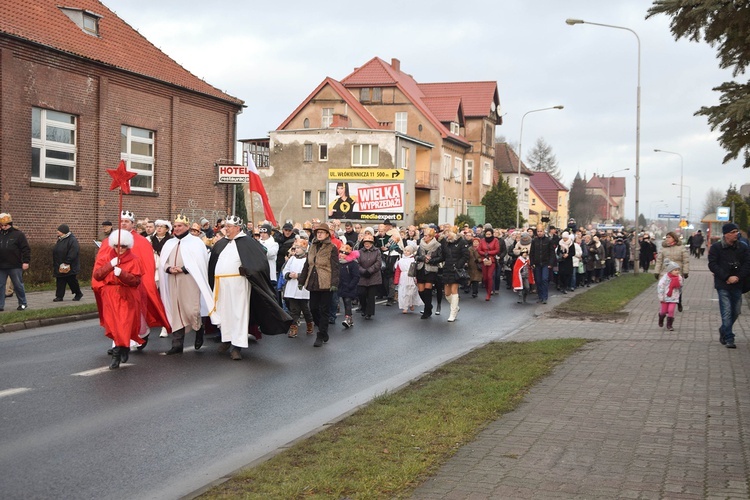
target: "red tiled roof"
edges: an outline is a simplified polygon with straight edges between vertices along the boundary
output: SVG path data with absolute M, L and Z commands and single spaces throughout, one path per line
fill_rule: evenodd
M 346 87 L 397 87 L 407 96 L 414 105 L 441 133 L 441 137 L 449 139 L 469 148 L 470 144 L 465 138 L 450 132 L 435 115 L 423 100 L 424 94 L 413 77 L 395 68 L 378 57 L 375 57 L 340 81 Z
M 466 117 L 484 117 L 489 116 L 492 111 L 490 106 L 494 103 L 498 105 L 499 101 L 497 86 L 497 82 L 485 81 L 478 82 L 457 82 L 435 83 L 417 84 L 426 97 L 460 96 Z
M 535 171 L 533 176 L 530 179 L 530 183 L 531 187 L 548 207 L 553 210 L 558 211 L 558 191 L 570 191 L 553 176 L 547 172 L 539 171 Z
M 626 190 L 626 177 L 604 177 L 594 174 L 591 179 L 587 183 L 585 188 L 594 189 L 601 189 L 606 193 L 608 189 L 608 181 L 609 183 L 609 193 L 610 197 L 624 197 Z
M 422 99 L 427 106 L 433 113 L 437 119 L 444 123 L 451 122 L 455 122 L 461 124 L 464 122 L 463 112 L 461 98 L 456 96 L 443 96 L 439 97 L 426 97 Z
M 15 0 L 3 2 L 0 18 L 0 35 L 7 35 L 35 43 L 76 56 L 204 94 L 241 106 L 243 101 L 225 93 L 210 85 L 188 71 L 165 54 L 100 2 L 96 0 L 66 0 L 62 2 L 55 0 Z M 88 35 L 64 14 L 60 6 L 87 11 L 102 17 L 99 21 L 99 36 Z
M 346 102 L 350 110 L 357 114 L 371 129 L 376 129 L 383 128 L 368 110 L 339 82 L 329 77 L 327 77 L 283 122 L 276 130 L 283 130 L 300 111 L 327 85 L 330 85 Z
M 507 145 L 507 143 L 497 143 L 495 146 L 495 155 L 494 168 L 501 173 L 509 174 L 510 173 L 518 173 L 518 156 L 514 150 Z M 532 176 L 536 173 L 528 169 L 522 161 L 521 163 L 521 173 L 524 175 L 528 175 Z

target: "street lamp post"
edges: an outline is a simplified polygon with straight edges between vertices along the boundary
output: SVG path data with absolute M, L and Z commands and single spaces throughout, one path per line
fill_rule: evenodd
M 543 108 L 527 111 L 522 117 L 520 129 L 518 160 L 518 176 L 517 181 L 518 185 L 517 202 L 517 215 L 516 228 L 519 228 L 520 224 L 521 199 L 522 189 L 521 183 L 522 147 L 523 126 L 525 117 L 531 113 L 555 109 L 561 110 L 565 107 L 562 104 L 550 107 Z
M 630 168 L 619 169 L 609 173 L 607 179 L 607 219 L 611 219 L 611 210 L 610 199 L 611 201 L 610 192 L 610 182 L 612 174 L 624 171 L 628 171 L 631 169 Z
M 679 185 L 681 188 L 681 193 L 682 193 L 682 189 L 683 187 L 688 189 L 688 204 L 687 217 L 688 221 L 690 219 L 691 207 L 691 188 L 690 186 L 679 183 L 672 183 L 672 185 L 677 186 Z M 681 207 L 682 205 L 682 194 L 680 195 L 681 203 Z
M 585 24 L 624 30 L 631 32 L 636 37 L 637 43 L 637 98 L 636 121 L 636 149 L 635 172 L 635 223 L 637 228 L 639 214 L 639 200 L 640 162 L 640 131 L 641 97 L 641 48 L 640 39 L 637 33 L 632 29 L 621 26 L 590 22 L 578 19 L 568 19 L 565 21 L 568 25 Z M 639 273 L 638 265 L 634 270 L 635 274 Z
M 682 155 L 680 153 L 658 149 L 654 149 L 655 153 L 656 152 L 671 154 L 679 156 L 681 162 L 680 173 L 680 180 L 679 184 L 673 182 L 673 185 L 678 185 L 681 187 L 680 192 L 680 215 L 681 220 L 683 217 L 683 190 L 682 192 L 683 182 L 684 160 Z

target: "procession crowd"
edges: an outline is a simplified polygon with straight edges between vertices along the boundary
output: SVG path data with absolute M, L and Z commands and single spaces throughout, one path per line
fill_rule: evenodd
M 117 231 L 108 220 L 102 224 L 104 235 L 93 269 L 92 284 L 105 334 L 113 340 L 111 369 L 128 360 L 130 348 L 144 349 L 152 327 L 161 327 L 164 338 L 171 334 L 172 345 L 167 355 L 182 354 L 187 331 L 195 331 L 195 349 L 201 349 L 206 332 L 216 332 L 220 352 L 229 352 L 231 359 L 239 360 L 250 339 L 259 340 L 263 334 L 296 338 L 303 328 L 306 335 L 315 335 L 315 348 L 329 341 L 329 328 L 343 309 L 343 328 L 353 328 L 356 316 L 372 321 L 378 304 L 397 306 L 402 315 L 417 311 L 421 320 L 440 315 L 443 300 L 449 305 L 448 323 L 457 320 L 461 294 L 476 299 L 481 293 L 487 303 L 500 291 L 502 283 L 515 294 L 518 304 L 526 303 L 530 294 L 536 294 L 537 303 L 547 304 L 551 285 L 563 294 L 621 275 L 638 265 L 647 273 L 652 265 L 659 284 L 659 325 L 673 331 L 675 309 L 682 311 L 680 291 L 689 274 L 689 256 L 700 257 L 704 242 L 699 231 L 690 238 L 690 252 L 677 234 L 669 232 L 658 250 L 650 235 L 579 227 L 571 217 L 565 230 L 541 225 L 523 230 L 507 230 L 486 225 L 476 227 L 428 224 L 398 228 L 388 219 L 374 228 L 346 220 L 286 222 L 279 228 L 266 221 L 256 226 L 235 216 L 217 220 L 214 226 L 206 219 L 191 221 L 181 214 L 171 220 L 137 220 L 130 210 L 121 212 Z M 29 266 L 30 254 L 23 233 L 14 228 L 9 214 L 0 215 L 0 255 L 0 279 L 13 281 L 21 310 L 27 307 L 20 273 Z M 68 286 L 77 301 L 83 296 L 76 278 L 79 271 L 78 244 L 69 227 L 61 223 L 53 252 L 57 284 L 56 301 L 61 301 Z M 7 265 L 3 245 L 11 233 L 19 249 L 10 258 L 20 265 Z

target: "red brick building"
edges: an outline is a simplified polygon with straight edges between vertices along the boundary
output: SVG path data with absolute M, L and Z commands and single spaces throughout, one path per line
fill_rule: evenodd
M 227 212 L 232 202 L 231 185 L 216 185 L 217 171 L 214 163 L 234 163 L 237 115 L 241 112 L 244 102 L 213 87 L 177 64 L 97 0 L 73 0 L 60 3 L 53 0 L 27 0 L 4 3 L 0 23 L 0 211 L 9 213 L 32 241 L 50 241 L 58 224 L 67 223 L 82 242 L 95 237 L 103 220 L 118 218 L 118 192 L 109 190 L 111 179 L 105 169 L 116 167 L 122 158 L 137 175 L 131 182 L 132 195 L 125 195 L 124 207 L 134 212 L 137 218 L 172 218 L 178 212 L 211 217 Z

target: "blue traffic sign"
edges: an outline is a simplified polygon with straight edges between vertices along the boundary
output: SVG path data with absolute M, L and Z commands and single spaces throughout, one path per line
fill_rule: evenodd
M 678 214 L 673 214 L 669 213 L 671 214 L 658 214 L 658 218 L 663 219 L 680 219 L 680 215 Z

